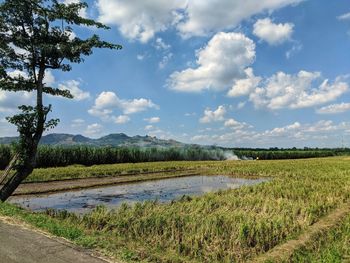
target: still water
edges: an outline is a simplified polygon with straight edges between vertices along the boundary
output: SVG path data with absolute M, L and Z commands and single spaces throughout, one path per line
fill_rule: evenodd
M 84 214 L 98 205 L 104 205 L 110 208 L 115 208 L 125 202 L 130 203 L 140 202 L 148 200 L 157 200 L 160 202 L 169 202 L 180 198 L 185 195 L 196 196 L 206 193 L 221 190 L 238 188 L 242 186 L 253 185 L 269 180 L 270 179 L 244 179 L 218 175 L 214 176 L 197 176 L 182 177 L 134 183 L 110 186 L 59 193 L 46 195 L 41 195 L 26 197 L 13 197 L 9 202 L 18 204 L 33 211 L 41 211 L 50 208 L 58 210 L 65 210 L 80 214 Z

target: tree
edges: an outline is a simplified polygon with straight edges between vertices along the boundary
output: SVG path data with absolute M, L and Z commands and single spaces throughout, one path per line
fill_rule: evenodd
M 43 102 L 43 94 L 68 98 L 74 98 L 68 90 L 59 89 L 48 86 L 44 80 L 47 70 L 71 71 L 71 63 L 80 63 L 84 61 L 84 56 L 90 56 L 94 48 L 122 49 L 120 45 L 110 43 L 100 40 L 99 36 L 93 35 L 86 39 L 78 38 L 73 32 L 73 28 L 82 26 L 108 29 L 108 27 L 98 22 L 81 16 L 80 11 L 87 7 L 87 3 L 79 3 L 65 4 L 57 0 L 4 0 L 0 5 L 0 89 L 14 92 L 23 91 L 36 93 L 36 102 L 35 106 L 27 105 L 19 106 L 20 113 L 6 119 L 16 126 L 19 133 L 19 140 L 16 151 L 18 156 L 13 168 L 15 172 L 7 181 L 0 190 L 0 200 L 5 201 L 15 190 L 18 186 L 34 169 L 38 145 L 42 136 L 43 132 L 54 127 L 59 123 L 58 119 L 47 120 L 48 113 L 52 110 L 51 105 L 45 106 Z

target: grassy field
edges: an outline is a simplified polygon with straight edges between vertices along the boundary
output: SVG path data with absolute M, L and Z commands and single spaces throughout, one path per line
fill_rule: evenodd
M 72 179 L 76 179 L 96 177 L 121 176 L 133 174 L 137 175 L 143 173 L 166 172 L 181 171 L 196 170 L 194 171 L 205 169 L 210 162 L 191 162 L 180 161 L 176 162 L 157 162 L 135 163 L 110 164 L 102 165 L 96 165 L 87 167 L 80 165 L 75 165 L 66 167 L 50 168 L 43 168 L 35 169 L 31 175 L 24 182 L 35 182 L 50 181 Z
M 131 262 L 244 262 L 264 253 L 274 247 L 298 236 L 307 231 L 309 227 L 334 210 L 350 202 L 350 159 L 342 157 L 334 158 L 270 161 L 176 162 L 98 166 L 86 168 L 78 167 L 47 169 L 37 169 L 28 181 L 54 180 L 72 177 L 104 176 L 115 175 L 127 172 L 154 171 L 177 169 L 199 169 L 210 174 L 225 174 L 243 177 L 271 177 L 271 181 L 255 186 L 217 192 L 198 197 L 185 197 L 180 200 L 167 204 L 159 204 L 155 202 L 149 202 L 132 206 L 125 205 L 114 211 L 108 211 L 101 207 L 83 217 L 77 217 L 71 214 L 49 211 L 45 214 L 33 214 L 3 203 L 0 207 L 0 214 L 19 218 L 57 235 L 64 236 L 81 245 L 97 248 L 112 256 Z M 307 247 L 298 251 L 293 255 L 292 262 L 310 261 L 337 262 L 327 260 L 328 258 L 342 260 L 350 256 L 348 246 L 350 220 L 349 216 L 342 225 L 328 233 L 311 247 Z

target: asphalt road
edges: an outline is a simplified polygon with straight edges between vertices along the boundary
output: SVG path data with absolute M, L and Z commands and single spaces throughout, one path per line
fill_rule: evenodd
M 91 256 L 86 250 L 77 248 L 63 240 L 48 237 L 41 233 L 39 233 L 21 226 L 9 224 L 0 219 L 0 262 L 3 263 L 76 263 L 106 263 L 107 261 Z

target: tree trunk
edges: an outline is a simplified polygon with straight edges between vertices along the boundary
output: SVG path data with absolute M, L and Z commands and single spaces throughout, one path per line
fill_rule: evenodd
M 28 162 L 25 163 L 27 164 L 21 166 L 17 168 L 15 173 L 4 185 L 0 190 L 0 201 L 6 201 L 13 193 L 22 181 L 28 177 L 32 172 L 34 168 L 35 162 L 36 152 L 35 150 L 35 154 L 29 158 L 31 160 Z
M 13 193 L 23 180 L 27 178 L 32 172 L 35 166 L 36 156 L 38 145 L 44 131 L 44 127 L 46 119 L 47 112 L 44 111 L 43 102 L 43 81 L 45 74 L 45 61 L 43 57 L 42 59 L 38 75 L 37 88 L 36 118 L 36 121 L 32 125 L 36 125 L 34 134 L 26 131 L 30 130 L 29 127 L 21 127 L 24 128 L 28 128 L 23 132 L 20 131 L 20 141 L 19 160 L 19 164 L 15 167 L 16 172 L 4 185 L 0 190 L 0 201 L 6 201 Z

